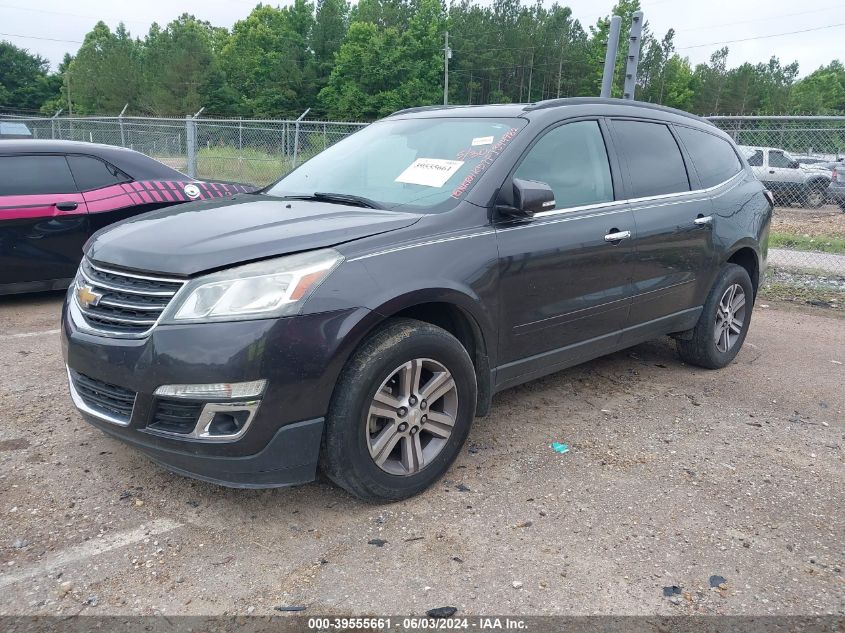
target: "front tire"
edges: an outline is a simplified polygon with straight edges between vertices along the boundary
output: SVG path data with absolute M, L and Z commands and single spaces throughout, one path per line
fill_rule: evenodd
M 750 323 L 754 299 L 754 291 L 749 275 L 745 269 L 735 264 L 725 264 L 711 289 L 698 322 L 688 336 L 677 340 L 679 354 L 686 363 L 710 369 L 718 369 L 726 366 L 736 357 L 746 337 Z
M 342 372 L 330 405 L 321 453 L 321 468 L 328 478 L 357 497 L 369 501 L 395 501 L 415 495 L 430 486 L 446 472 L 457 456 L 469 432 L 475 413 L 477 388 L 474 367 L 466 350 L 454 336 L 434 325 L 410 319 L 396 319 L 388 322 L 369 336 L 352 356 Z

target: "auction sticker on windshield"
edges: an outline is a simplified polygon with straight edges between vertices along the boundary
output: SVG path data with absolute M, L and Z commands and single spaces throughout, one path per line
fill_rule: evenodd
M 450 177 L 464 165 L 464 161 L 428 158 L 418 158 L 396 178 L 395 182 L 420 185 L 439 188 L 443 187 Z

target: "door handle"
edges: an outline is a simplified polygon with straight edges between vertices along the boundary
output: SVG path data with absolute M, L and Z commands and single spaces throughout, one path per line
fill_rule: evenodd
M 773 170 L 769 170 L 770 175 L 771 174 L 775 174 L 775 171 Z
M 56 208 L 61 211 L 72 211 L 78 209 L 78 203 L 74 201 L 63 201 L 55 203 Z
M 610 232 L 603 237 L 606 242 L 614 243 L 631 237 L 631 232 L 626 230 L 627 231 L 620 231 L 614 228 L 610 230 Z
M 713 220 L 712 216 L 704 216 L 700 215 L 694 219 L 694 224 L 698 226 L 708 226 L 712 225 Z

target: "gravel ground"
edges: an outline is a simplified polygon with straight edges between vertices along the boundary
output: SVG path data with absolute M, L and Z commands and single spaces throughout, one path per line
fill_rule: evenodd
M 817 209 L 810 209 L 798 207 L 777 207 L 774 211 L 771 232 L 794 233 L 812 236 L 823 236 L 845 238 L 845 214 L 837 205 L 825 205 Z
M 56 329 L 60 297 L 0 299 L 0 614 L 273 614 L 275 607 L 304 606 L 306 614 L 421 614 L 433 607 L 454 605 L 460 614 L 845 614 L 845 467 L 845 321 L 839 312 L 774 304 L 756 310 L 750 335 L 736 362 L 723 371 L 704 371 L 680 364 L 668 339 L 645 344 L 500 394 L 489 417 L 478 420 L 457 463 L 435 488 L 409 501 L 384 506 L 364 505 L 326 483 L 266 491 L 233 491 L 170 474 L 84 423 L 69 404 Z M 563 456 L 549 449 L 553 440 L 571 445 Z

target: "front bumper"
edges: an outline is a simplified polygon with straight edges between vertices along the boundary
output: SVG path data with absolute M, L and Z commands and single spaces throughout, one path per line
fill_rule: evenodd
M 337 377 L 357 341 L 353 334 L 373 316 L 364 308 L 276 319 L 156 327 L 145 339 L 107 338 L 79 330 L 65 305 L 62 318 L 62 352 L 69 370 L 135 394 L 126 416 L 115 416 L 98 409 L 79 405 L 79 394 L 73 394 L 81 415 L 93 425 L 137 449 L 172 471 L 228 486 L 241 487 L 274 487 L 308 482 L 315 476 L 324 419 Z M 154 428 L 153 422 L 161 399 L 153 394 L 160 385 L 247 382 L 266 378 L 267 384 L 253 419 L 245 433 L 233 441 L 207 441 L 165 434 Z

